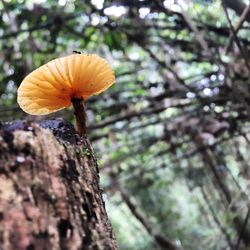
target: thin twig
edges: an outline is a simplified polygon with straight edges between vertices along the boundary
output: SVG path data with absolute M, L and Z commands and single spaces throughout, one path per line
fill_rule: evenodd
M 196 26 L 188 15 L 184 9 L 183 8 L 181 15 L 182 13 L 183 18 L 191 30 L 194 34 L 195 38 L 200 45 L 203 50 L 208 54 L 209 54 L 209 51 L 207 43 L 200 32 L 199 31 Z
M 236 24 L 235 32 L 236 36 L 238 32 L 241 28 L 248 15 L 250 11 L 250 5 L 248 5 L 244 10 L 237 25 Z M 234 36 L 232 32 L 230 35 L 230 36 L 228 45 L 226 49 L 226 53 L 229 53 L 230 50 L 232 45 Z
M 247 225 L 248 220 L 250 216 L 250 206 L 247 213 L 247 214 L 245 218 L 244 223 L 242 226 L 239 236 L 236 246 L 235 250 L 238 250 L 239 249 L 241 240 Z
M 203 187 L 201 184 L 200 189 L 201 193 L 204 200 L 209 210 L 214 221 L 217 225 L 221 232 L 224 236 L 227 241 L 228 244 L 230 248 L 231 249 L 233 250 L 234 249 L 232 241 L 230 236 L 228 232 L 226 227 L 222 225 L 221 221 L 220 221 L 217 213 L 213 207 L 207 194 L 205 191 L 204 185 Z
M 241 43 L 237 36 L 237 35 L 233 26 L 226 7 L 224 4 L 222 4 L 225 14 L 229 24 L 230 28 L 232 32 L 233 38 L 239 49 L 241 54 L 245 61 L 245 64 L 246 66 L 250 73 L 250 67 L 247 56 L 246 57 L 246 53 L 244 49 L 241 45 Z

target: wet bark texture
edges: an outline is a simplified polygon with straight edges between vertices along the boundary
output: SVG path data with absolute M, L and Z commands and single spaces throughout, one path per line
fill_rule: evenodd
M 104 203 L 102 199 L 102 192 L 99 187 L 99 179 L 97 162 L 90 144 L 87 138 L 78 138 L 71 124 L 67 124 L 62 120 L 50 120 L 38 123 L 18 122 L 6 124 L 0 124 L 0 249 L 6 250 L 39 249 L 116 249 L 116 245 L 113 233 L 105 211 Z

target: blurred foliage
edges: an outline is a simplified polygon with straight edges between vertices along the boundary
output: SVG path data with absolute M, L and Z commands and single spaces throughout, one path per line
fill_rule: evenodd
M 166 249 L 163 245 L 164 240 L 181 247 L 192 250 L 209 249 L 235 249 L 239 245 L 243 250 L 250 246 L 250 225 L 246 216 L 249 209 L 249 196 L 250 158 L 249 153 L 250 135 L 249 116 L 250 112 L 249 59 L 250 36 L 249 23 L 245 22 L 237 34 L 237 44 L 232 37 L 232 31 L 220 1 L 148 0 L 125 1 L 125 0 L 60 1 L 2 0 L 0 4 L 1 17 L 0 22 L 0 121 L 19 119 L 45 119 L 58 116 L 74 121 L 71 109 L 61 111 L 47 117 L 31 117 L 21 111 L 16 102 L 16 91 L 21 81 L 30 71 L 54 58 L 69 54 L 74 50 L 102 55 L 113 65 L 117 78 L 116 84 L 102 95 L 90 98 L 87 104 L 89 133 L 96 149 L 101 169 L 101 179 L 108 213 L 114 227 L 120 250 Z M 234 28 L 238 24 L 239 18 L 232 9 L 226 9 Z M 231 38 L 233 45 L 228 47 Z

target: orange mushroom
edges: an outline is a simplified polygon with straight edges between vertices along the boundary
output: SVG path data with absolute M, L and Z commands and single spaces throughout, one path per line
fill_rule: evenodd
M 79 134 L 82 135 L 87 132 L 85 123 L 86 117 L 83 101 L 87 100 L 90 96 L 99 94 L 109 88 L 115 81 L 114 73 L 106 60 L 94 54 L 73 54 L 71 55 L 55 59 L 38 68 L 25 77 L 18 89 L 18 94 L 17 101 L 21 108 L 26 112 L 33 115 L 45 115 L 60 110 L 73 104 L 77 123 L 77 129 Z

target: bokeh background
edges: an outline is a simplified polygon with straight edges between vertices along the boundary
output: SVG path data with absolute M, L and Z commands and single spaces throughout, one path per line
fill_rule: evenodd
M 216 0 L 212 1 L 170 0 L 118 0 L 60 1 L 0 0 L 0 118 L 1 122 L 19 119 L 47 119 L 53 117 L 62 117 L 73 122 L 72 109 L 64 110 L 45 117 L 32 117 L 22 112 L 16 103 L 16 91 L 23 78 L 35 68 L 57 57 L 70 54 L 75 50 L 85 53 L 96 53 L 106 58 L 112 66 L 117 77 L 116 84 L 102 95 L 90 98 L 87 103 L 89 135 L 95 148 L 100 168 L 101 184 L 108 214 L 113 226 L 121 250 L 140 250 L 167 249 L 172 244 L 179 248 L 194 250 L 250 249 L 249 199 L 250 195 L 249 183 L 250 173 L 249 165 L 250 157 L 250 84 L 249 80 L 250 72 L 249 52 L 250 44 L 250 15 L 247 8 L 249 1 Z

